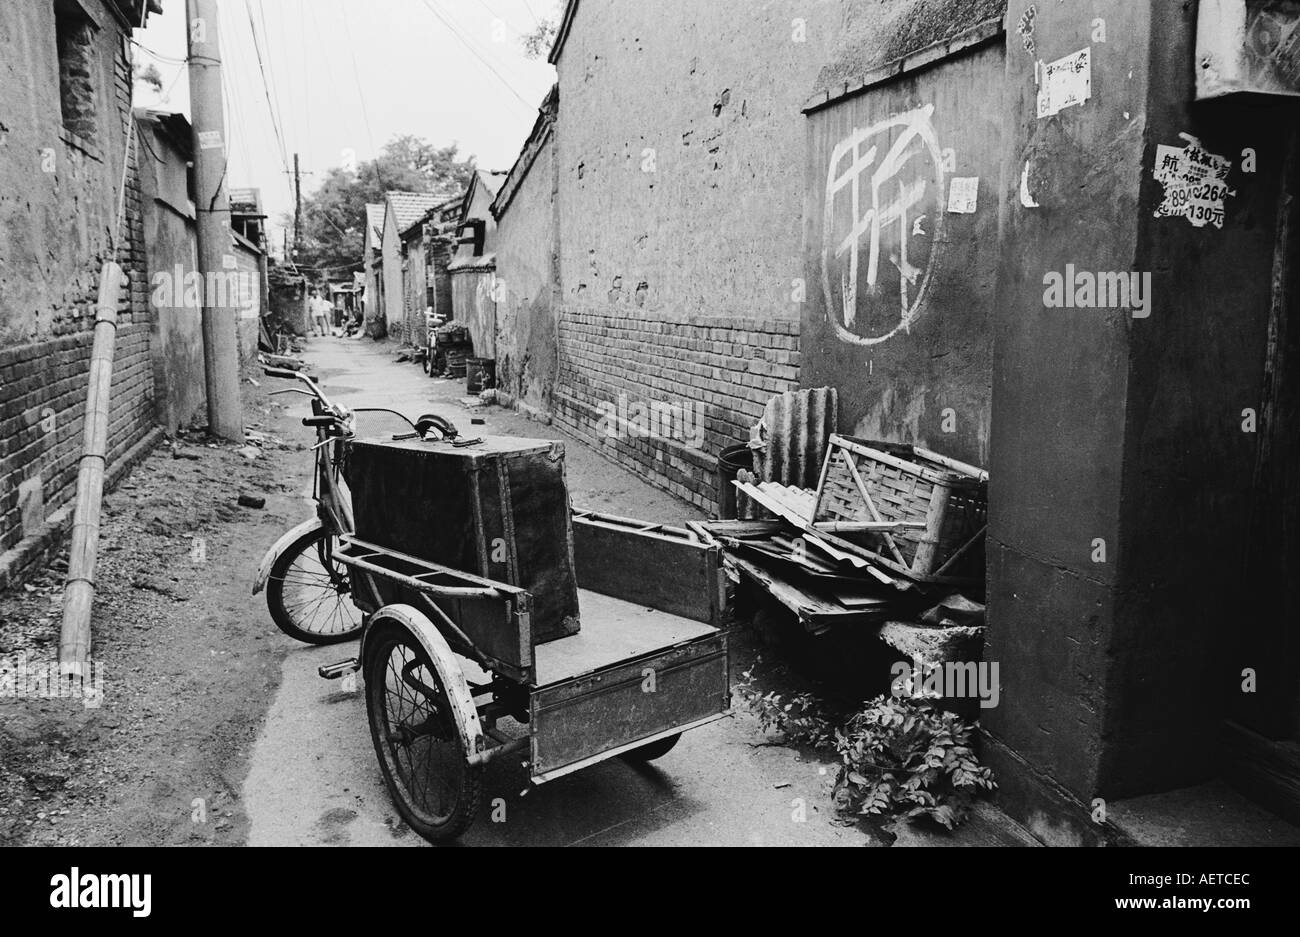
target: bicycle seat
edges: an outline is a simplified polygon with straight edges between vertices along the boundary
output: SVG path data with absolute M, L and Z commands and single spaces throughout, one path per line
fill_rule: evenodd
M 441 438 L 445 440 L 455 440 L 459 435 L 459 431 L 449 420 L 436 414 L 424 414 L 419 417 L 414 425 L 421 439 L 428 438 L 429 430 L 436 430 Z

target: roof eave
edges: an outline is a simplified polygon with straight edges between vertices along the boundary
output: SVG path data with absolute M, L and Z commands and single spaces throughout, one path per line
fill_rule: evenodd
M 567 0 L 564 12 L 557 30 L 557 34 L 547 59 L 548 63 L 553 65 L 557 64 L 570 31 L 573 18 L 576 12 L 579 0 Z

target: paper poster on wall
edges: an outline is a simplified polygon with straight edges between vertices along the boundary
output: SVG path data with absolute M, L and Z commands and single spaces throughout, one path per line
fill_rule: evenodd
M 1218 228 L 1223 226 L 1226 198 L 1237 194 L 1225 184 L 1232 167 L 1232 160 L 1208 152 L 1196 137 L 1184 133 L 1179 136 L 1188 143 L 1182 148 L 1159 144 L 1156 151 L 1154 177 L 1164 187 L 1164 198 L 1155 213 L 1155 217 L 1185 217 L 1195 228 L 1211 224 Z
M 202 150 L 213 149 L 218 149 L 223 146 L 222 135 L 219 131 L 203 131 L 198 134 L 200 146 Z
M 1091 46 L 1047 64 L 1039 63 L 1036 68 L 1039 85 L 1037 101 L 1037 117 L 1042 118 L 1054 115 L 1066 108 L 1081 105 L 1091 97 Z
M 951 181 L 947 210 L 951 213 L 975 213 L 977 206 L 979 177 L 954 177 Z

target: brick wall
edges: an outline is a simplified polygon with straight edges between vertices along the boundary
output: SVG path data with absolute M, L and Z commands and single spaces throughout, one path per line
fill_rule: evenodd
M 560 321 L 561 361 L 553 407 L 557 420 L 622 462 L 636 465 L 648 479 L 701 508 L 714 509 L 716 455 L 726 446 L 748 439 L 749 427 L 759 419 L 771 396 L 799 387 L 799 322 L 792 320 L 694 316 L 680 319 L 670 314 L 617 315 L 566 311 Z M 635 421 L 634 405 L 692 407 L 691 416 L 668 434 L 647 422 L 652 432 L 644 436 Z M 620 394 L 632 416 L 630 428 L 607 419 L 619 415 Z M 694 420 L 702 417 L 702 430 L 696 433 Z
M 560 107 L 555 127 L 556 193 L 558 204 L 558 371 L 552 409 L 560 421 L 648 480 L 707 510 L 714 507 L 716 455 L 727 445 L 744 441 L 771 395 L 798 387 L 803 186 L 808 127 L 801 110 L 842 26 L 845 4 L 781 0 L 724 0 L 707 4 L 686 0 L 636 5 L 609 0 L 581 0 L 557 63 Z M 700 445 L 622 433 L 610 439 L 601 418 L 622 392 L 629 404 L 702 407 L 706 427 Z M 499 270 L 509 285 L 512 270 Z
M 3 117 L 4 146 L 0 148 L 0 351 L 0 555 L 40 530 L 43 520 L 72 499 L 81 444 L 95 305 L 102 264 L 114 255 L 110 235 L 117 227 L 118 201 L 130 114 L 131 73 L 122 27 L 104 2 L 86 3 L 98 26 L 76 77 L 93 89 L 81 97 L 76 126 L 67 125 L 63 98 L 69 87 L 60 78 L 53 3 L 5 4 L 0 10 L 0 100 L 23 119 Z M 120 295 L 110 415 L 110 468 L 154 427 L 149 293 L 143 246 L 143 219 L 135 153 L 127 158 L 127 183 L 117 259 L 129 278 Z

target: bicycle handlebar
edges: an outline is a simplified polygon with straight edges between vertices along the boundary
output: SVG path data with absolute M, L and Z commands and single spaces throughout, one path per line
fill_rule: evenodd
M 288 369 L 263 367 L 264 374 L 270 377 L 297 380 L 306 384 L 310 391 L 320 402 L 325 409 L 336 414 L 340 413 L 322 392 L 311 377 L 301 372 Z

